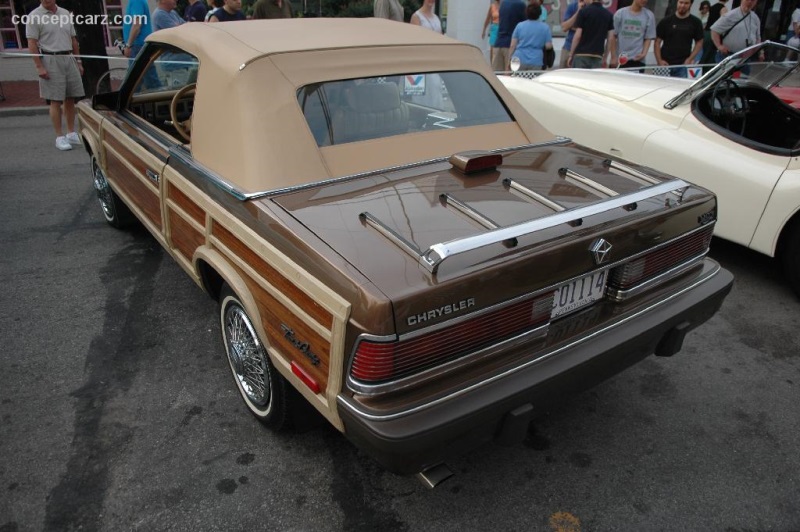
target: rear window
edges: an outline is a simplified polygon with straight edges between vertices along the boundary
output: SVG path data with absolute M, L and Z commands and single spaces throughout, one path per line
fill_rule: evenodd
M 485 79 L 474 72 L 444 72 L 440 73 L 424 73 L 333 81 L 305 86 L 298 91 L 298 100 L 310 129 L 320 147 L 417 132 L 475 126 L 514 121 L 500 99 Z

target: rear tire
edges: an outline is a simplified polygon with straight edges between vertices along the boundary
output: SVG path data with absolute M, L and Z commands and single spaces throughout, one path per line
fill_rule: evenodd
M 136 221 L 135 217 L 130 210 L 111 188 L 102 169 L 100 167 L 95 156 L 91 156 L 91 165 L 93 181 L 94 186 L 104 217 L 109 225 L 118 229 L 123 229 L 131 225 Z
M 289 404 L 288 384 L 271 363 L 263 342 L 259 339 L 252 322 L 239 298 L 225 283 L 220 292 L 220 318 L 223 340 L 228 360 L 236 386 L 249 410 L 260 422 L 272 429 L 278 431 L 287 428 L 289 424 L 288 408 Z
M 783 268 L 785 277 L 797 296 L 800 297 L 800 217 L 791 222 L 784 239 L 780 251 L 780 258 Z

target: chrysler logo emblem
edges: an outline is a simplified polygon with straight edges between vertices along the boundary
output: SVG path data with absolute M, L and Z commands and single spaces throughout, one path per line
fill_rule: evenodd
M 602 264 L 607 258 L 612 246 L 609 242 L 602 238 L 599 238 L 594 242 L 590 248 L 594 258 L 595 264 L 598 265 Z

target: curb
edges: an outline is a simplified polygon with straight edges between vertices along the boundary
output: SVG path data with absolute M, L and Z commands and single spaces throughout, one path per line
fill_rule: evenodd
M 22 107 L 0 108 L 0 117 L 28 116 L 45 115 L 49 114 L 49 106 L 36 106 L 34 107 Z

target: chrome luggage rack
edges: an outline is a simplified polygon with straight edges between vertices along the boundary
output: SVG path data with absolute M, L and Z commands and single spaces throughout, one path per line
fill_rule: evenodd
M 427 250 L 423 251 L 369 212 L 363 212 L 358 215 L 362 222 L 372 227 L 418 261 L 430 274 L 435 275 L 443 262 L 448 258 L 501 242 L 508 247 L 515 247 L 518 238 L 563 224 L 579 226 L 584 218 L 619 208 L 633 210 L 638 202 L 669 193 L 676 193 L 681 201 L 683 192 L 691 185 L 680 178 L 661 182 L 636 170 L 608 159 L 604 165 L 612 172 L 649 186 L 628 194 L 620 194 L 572 170 L 562 168 L 559 172 L 562 177 L 603 198 L 595 203 L 570 209 L 510 179 L 504 180 L 503 184 L 507 189 L 552 209 L 554 213 L 544 217 L 502 228 L 489 218 L 449 194 L 441 194 L 440 199 L 444 206 L 449 206 L 486 228 L 487 232 L 431 245 Z

